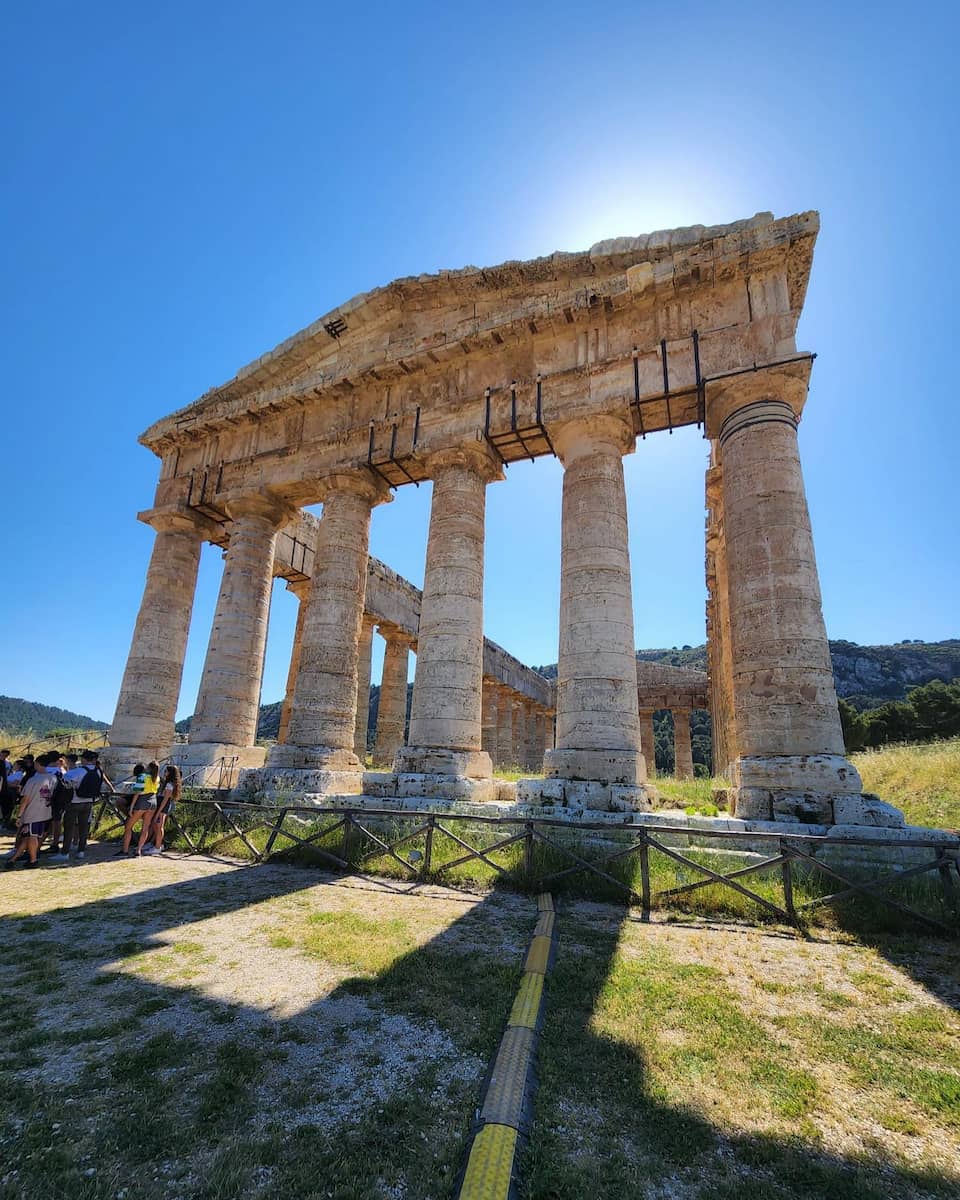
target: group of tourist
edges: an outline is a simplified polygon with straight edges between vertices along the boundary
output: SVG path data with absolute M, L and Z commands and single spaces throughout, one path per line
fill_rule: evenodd
M 116 852 L 117 856 L 130 854 L 136 826 L 141 826 L 135 850 L 137 856 L 162 853 L 166 822 L 181 794 L 181 773 L 173 763 L 166 766 L 162 774 L 158 762 L 135 765 L 133 775 L 115 788 L 100 766 L 98 753 L 93 750 L 63 754 L 55 750 L 35 756 L 27 754 L 11 763 L 8 748 L 0 751 L 0 818 L 4 830 L 15 834 L 14 846 L 4 865 L 10 869 L 22 861 L 29 867 L 39 867 L 41 852 L 52 861 L 64 863 L 84 861 L 94 802 L 104 793 L 116 793 L 119 808 L 125 820 L 122 848 Z

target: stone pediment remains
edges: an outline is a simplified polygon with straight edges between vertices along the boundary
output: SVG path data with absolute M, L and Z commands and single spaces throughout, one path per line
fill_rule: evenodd
M 695 422 L 705 415 L 697 380 L 795 355 L 794 332 L 803 303 L 819 221 L 816 212 L 775 220 L 768 213 L 724 226 L 699 226 L 598 243 L 588 251 L 401 279 L 348 301 L 248 365 L 231 380 L 148 428 L 140 441 L 166 460 L 164 476 L 217 471 L 221 490 L 230 490 L 232 461 L 252 461 L 294 444 L 311 454 L 311 469 L 336 469 L 368 458 L 372 426 L 375 458 L 386 458 L 392 441 L 402 457 L 441 447 L 484 428 L 489 388 L 493 426 L 509 425 L 511 401 L 525 420 L 533 417 L 538 376 L 544 422 L 579 398 L 590 409 L 634 402 L 645 433 Z M 164 503 L 184 489 L 161 488 Z M 699 370 L 691 336 L 697 331 Z

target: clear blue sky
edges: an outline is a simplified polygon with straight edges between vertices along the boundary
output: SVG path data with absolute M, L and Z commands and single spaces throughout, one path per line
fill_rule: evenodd
M 583 248 L 604 237 L 818 207 L 823 223 L 799 343 L 819 353 L 801 438 L 829 635 L 867 642 L 960 636 L 956 494 L 960 421 L 950 354 L 956 337 L 957 5 L 923 4 L 615 3 L 355 4 L 270 3 L 70 4 L 15 0 L 5 7 L 2 225 L 5 586 L 0 593 L 0 691 L 111 718 L 153 535 L 134 515 L 151 504 L 158 463 L 135 439 L 151 421 L 189 401 L 342 300 L 401 275 Z M 642 442 L 627 464 L 638 646 L 697 644 L 704 639 L 703 488 L 706 443 L 690 430 Z M 486 632 L 530 664 L 556 661 L 560 466 L 543 459 L 488 489 Z M 372 552 L 420 583 L 431 492 L 407 488 L 374 515 Z M 219 552 L 205 549 L 179 712 L 192 712 L 218 582 Z M 282 695 L 296 601 L 276 585 L 263 699 Z

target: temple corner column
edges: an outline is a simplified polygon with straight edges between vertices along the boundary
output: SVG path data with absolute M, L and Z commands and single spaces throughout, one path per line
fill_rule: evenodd
M 903 819 L 894 809 L 870 816 L 858 772 L 846 758 L 799 452 L 797 428 L 807 393 L 808 360 L 731 379 L 708 392 L 707 433 L 716 440 L 721 478 L 730 639 L 731 681 L 736 748 L 730 770 L 736 816 L 751 819 L 827 824 L 896 824 Z
M 203 541 L 215 535 L 213 524 L 185 506 L 148 510 L 137 517 L 155 530 L 156 535 L 146 575 L 145 585 L 109 735 L 109 744 L 100 756 L 107 773 L 118 780 L 131 773 L 135 763 L 166 757 L 174 740 L 174 727 Z

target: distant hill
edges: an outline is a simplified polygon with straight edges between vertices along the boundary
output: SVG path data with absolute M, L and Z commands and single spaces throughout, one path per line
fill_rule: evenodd
M 937 680 L 948 682 L 960 676 L 960 639 L 950 639 L 939 642 L 908 641 L 892 645 L 864 646 L 845 640 L 829 641 L 837 694 L 860 711 L 878 707 L 891 700 L 903 700 L 910 689 Z M 639 660 L 707 670 L 706 645 L 685 645 L 680 648 L 637 650 Z M 556 664 L 535 668 L 549 678 L 556 678 Z
M 844 640 L 830 641 L 830 647 L 838 695 L 860 711 L 875 708 L 891 700 L 903 700 L 910 689 L 938 679 L 948 682 L 960 676 L 960 639 L 949 639 L 938 643 L 910 641 L 887 646 L 863 646 Z M 707 666 L 706 645 L 637 650 L 637 659 L 704 670 Z M 281 701 L 261 705 L 257 738 L 266 739 L 276 738 L 279 725 Z M 370 712 L 370 731 L 375 730 L 380 688 L 375 684 L 371 689 Z M 550 664 L 534 668 L 548 678 L 556 678 L 557 664 Z M 178 733 L 189 732 L 191 718 L 185 718 L 176 725 Z
M 8 733 L 19 734 L 31 733 L 42 736 L 56 730 L 107 729 L 109 722 L 101 721 L 54 706 L 50 706 L 19 698 L 0 696 L 0 728 Z

